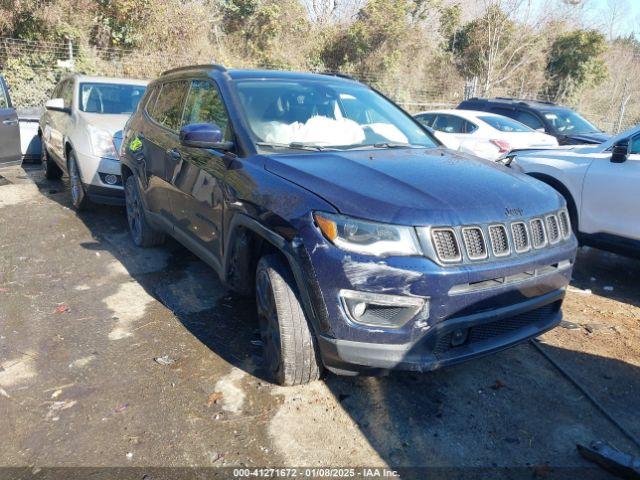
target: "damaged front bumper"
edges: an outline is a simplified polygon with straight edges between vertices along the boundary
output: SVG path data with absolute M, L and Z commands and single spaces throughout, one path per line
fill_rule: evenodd
M 570 279 L 577 246 L 575 238 L 551 248 L 525 255 L 472 265 L 442 267 L 424 257 L 391 257 L 383 259 L 348 254 L 329 243 L 313 227 L 304 231 L 298 253 L 303 272 L 304 290 L 309 293 L 314 326 L 323 363 L 329 370 L 344 374 L 361 371 L 398 369 L 421 371 L 438 368 L 504 349 L 541 334 L 557 325 L 561 319 L 561 304 Z

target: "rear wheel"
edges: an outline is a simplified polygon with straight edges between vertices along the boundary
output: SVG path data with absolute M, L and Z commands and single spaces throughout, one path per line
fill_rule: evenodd
M 45 178 L 52 180 L 60 179 L 63 173 L 59 166 L 55 162 L 50 156 L 47 151 L 46 147 L 43 142 L 41 150 L 41 164 L 42 168 Z
M 77 211 L 85 210 L 90 206 L 90 202 L 81 179 L 80 173 L 77 162 L 77 158 L 72 149 L 68 155 L 68 165 L 70 189 L 72 204 L 73 208 Z
M 296 385 L 305 384 L 318 379 L 321 373 L 321 365 L 315 340 L 300 303 L 290 269 L 279 255 L 271 254 L 261 258 L 258 264 L 256 275 L 256 299 L 261 336 L 263 342 L 265 368 L 274 381 L 282 385 Z
M 134 242 L 137 246 L 144 247 L 150 247 L 160 245 L 165 241 L 165 237 L 164 233 L 152 227 L 147 220 L 141 199 L 137 181 L 134 175 L 129 175 L 126 180 L 125 187 L 125 199 L 127 218 L 130 232 Z

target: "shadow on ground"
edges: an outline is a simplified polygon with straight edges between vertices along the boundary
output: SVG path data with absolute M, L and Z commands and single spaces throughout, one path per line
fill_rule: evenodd
M 566 471 L 559 467 L 583 468 L 591 467 L 575 453 L 575 444 L 602 439 L 630 452 L 634 447 L 582 394 L 529 345 L 525 344 L 489 357 L 427 374 L 399 373 L 380 378 L 327 376 L 324 382 L 342 409 L 348 414 L 379 457 L 389 465 L 428 465 L 436 467 L 466 466 L 491 468 L 518 465 L 529 478 L 560 478 L 560 473 L 575 477 L 576 470 Z M 177 319 L 201 342 L 230 364 L 261 378 L 259 338 L 253 300 L 232 295 L 225 291 L 213 271 L 184 248 L 172 240 L 148 254 L 135 247 L 129 239 L 123 208 L 98 207 L 92 211 L 77 215 L 92 233 L 94 240 L 83 245 L 88 250 L 110 252 L 148 293 L 174 312 Z M 546 352 L 566 365 L 582 382 L 608 397 L 602 400 L 635 435 L 640 436 L 640 424 L 636 412 L 640 411 L 640 372 L 637 367 L 618 360 L 546 345 Z M 575 282 L 578 288 L 593 288 L 591 277 L 610 279 L 614 284 L 614 291 L 602 288 L 598 293 L 625 302 L 640 304 L 638 285 L 628 283 L 629 275 L 640 274 L 640 263 L 589 249 L 580 253 Z M 35 178 L 42 193 L 68 207 L 67 184 L 63 181 L 51 182 Z M 166 266 L 160 270 L 148 271 L 144 268 L 145 257 L 151 262 L 160 257 Z M 580 473 L 581 478 L 606 478 L 600 470 L 585 470 Z M 443 478 L 453 478 L 453 471 L 441 470 Z M 425 478 L 423 471 L 407 478 Z M 490 478 L 504 478 L 494 472 Z M 505 470 L 505 478 L 514 478 Z

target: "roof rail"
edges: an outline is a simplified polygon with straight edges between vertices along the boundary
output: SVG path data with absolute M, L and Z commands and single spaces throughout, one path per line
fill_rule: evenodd
M 550 105 L 556 105 L 556 103 L 551 101 L 542 100 L 534 99 L 523 99 L 511 97 L 495 97 L 495 100 L 501 100 L 516 101 L 520 103 L 521 104 L 528 104 L 532 102 Z
M 335 71 L 326 71 L 324 72 L 319 72 L 323 75 L 333 76 L 341 78 L 350 79 L 348 80 L 358 81 L 352 76 L 341 72 Z
M 182 71 L 186 71 L 196 69 L 214 69 L 219 71 L 226 72 L 227 70 L 223 65 L 217 64 L 203 64 L 199 65 L 192 65 L 179 67 L 171 69 L 164 71 L 161 75 L 165 75 Z

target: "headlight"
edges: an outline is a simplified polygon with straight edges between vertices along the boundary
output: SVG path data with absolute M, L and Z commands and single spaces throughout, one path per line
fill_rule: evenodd
M 335 245 L 344 250 L 361 254 L 381 256 L 399 255 L 401 256 L 422 255 L 414 227 L 392 225 L 372 222 L 356 219 L 340 215 L 315 212 L 314 217 L 316 222 L 325 237 Z
M 115 148 L 112 135 L 107 132 L 89 125 L 88 127 L 88 131 L 92 148 L 93 154 L 100 157 L 118 159 L 118 155 Z

